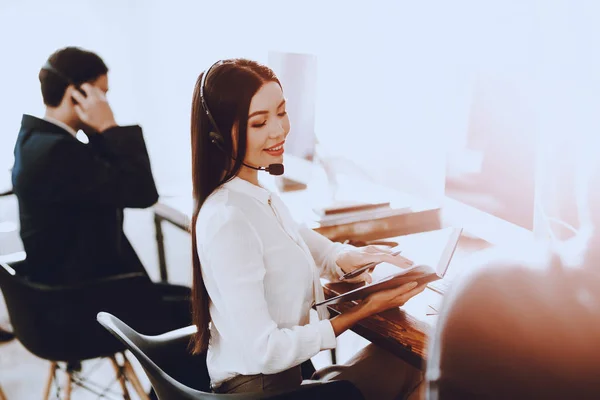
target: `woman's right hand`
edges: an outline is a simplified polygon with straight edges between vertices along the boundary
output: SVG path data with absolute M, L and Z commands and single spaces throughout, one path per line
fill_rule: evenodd
M 389 309 L 396 308 L 402 306 L 411 298 L 424 290 L 427 285 L 425 284 L 418 286 L 417 282 L 410 282 L 393 289 L 379 291 L 370 295 L 366 298 L 357 306 L 335 317 L 330 320 L 336 337 L 361 320 Z
M 369 315 L 374 315 L 389 309 L 401 307 L 409 300 L 416 295 L 424 291 L 427 285 L 425 284 L 418 286 L 417 282 L 410 282 L 395 288 L 376 292 L 368 296 L 361 304 L 361 305 Z

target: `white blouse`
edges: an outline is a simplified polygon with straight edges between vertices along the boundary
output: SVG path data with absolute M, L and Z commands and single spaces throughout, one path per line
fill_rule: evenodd
M 332 241 L 304 226 L 298 226 L 279 197 L 263 188 L 236 177 L 212 193 L 201 208 L 196 226 L 197 246 L 204 282 L 210 298 L 211 336 L 207 357 L 207 365 L 213 387 L 237 375 L 272 374 L 286 370 L 309 359 L 322 350 L 335 348 L 336 338 L 325 306 L 318 307 L 320 321 L 310 321 L 310 310 L 315 301 L 324 299 L 320 276 L 336 281 L 343 273 L 334 260 L 344 245 Z

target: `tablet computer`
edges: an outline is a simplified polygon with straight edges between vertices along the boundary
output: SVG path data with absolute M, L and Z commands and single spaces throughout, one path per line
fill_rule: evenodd
M 363 299 L 375 292 L 382 290 L 392 289 L 407 283 L 415 281 L 420 285 L 429 283 L 444 277 L 457 246 L 462 232 L 462 228 L 448 228 L 439 231 L 442 242 L 437 252 L 426 245 L 423 249 L 423 254 L 420 258 L 415 251 L 411 252 L 410 249 L 403 249 L 402 254 L 413 261 L 414 265 L 408 268 L 404 269 L 389 264 L 382 273 L 376 274 L 379 268 L 385 264 L 376 267 L 374 275 L 374 281 L 369 284 L 363 284 L 359 287 L 342 294 L 317 303 L 316 306 L 328 304 L 333 304 L 350 301 Z M 437 263 L 432 258 L 432 254 L 437 254 Z M 414 258 L 411 257 L 410 253 L 414 253 Z M 336 285 L 340 285 L 345 283 L 336 283 Z M 402 245 L 393 249 L 399 249 Z

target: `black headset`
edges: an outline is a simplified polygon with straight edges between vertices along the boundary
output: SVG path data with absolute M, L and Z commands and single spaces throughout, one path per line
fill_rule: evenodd
M 224 138 L 220 132 L 218 127 L 213 117 L 210 112 L 204 96 L 204 90 L 206 78 L 214 66 L 224 64 L 221 59 L 210 66 L 203 74 L 200 86 L 200 95 L 202 106 L 210 122 L 214 126 L 214 131 L 209 132 L 209 137 L 211 141 L 220 151 L 229 156 L 235 161 L 238 161 L 224 149 Z M 255 167 L 242 162 L 243 165 L 254 170 L 265 171 L 269 172 L 269 174 L 278 176 L 284 173 L 284 164 L 271 164 L 267 167 Z
M 40 69 L 45 70 L 53 73 L 63 80 L 70 84 L 74 84 L 71 79 L 55 68 L 50 62 L 51 61 L 46 61 L 46 63 Z
M 87 93 L 82 89 L 80 85 L 74 83 L 73 80 L 68 77 L 60 71 L 53 66 L 50 62 L 51 61 L 46 61 L 46 63 L 40 68 L 43 70 L 48 71 L 54 74 L 64 81 L 69 85 L 73 85 L 84 97 L 87 97 Z M 74 98 L 73 100 L 76 105 L 77 103 L 75 99 Z

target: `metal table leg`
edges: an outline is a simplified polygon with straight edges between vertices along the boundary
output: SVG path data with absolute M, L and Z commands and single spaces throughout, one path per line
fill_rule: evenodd
M 156 214 L 154 214 L 154 219 L 156 239 L 158 258 L 159 264 L 160 278 L 162 282 L 168 282 L 168 273 L 167 269 L 165 252 L 164 239 L 162 228 L 162 218 Z

